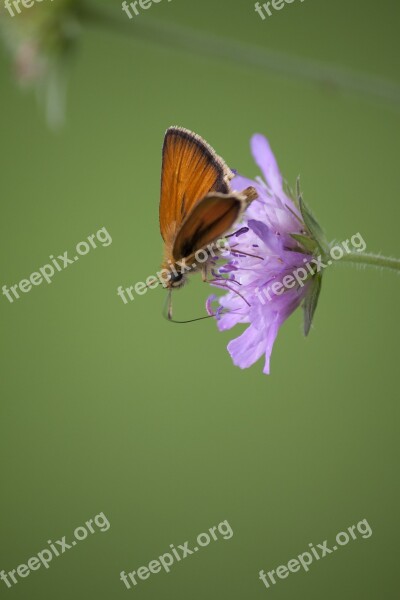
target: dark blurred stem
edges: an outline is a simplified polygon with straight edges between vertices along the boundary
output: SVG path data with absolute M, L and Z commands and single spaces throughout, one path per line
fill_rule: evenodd
M 400 259 L 390 258 L 385 257 L 378 255 L 367 253 L 362 253 L 352 252 L 343 256 L 342 260 L 350 263 L 365 266 L 370 266 L 378 268 L 383 268 L 398 271 L 400 271 Z
M 87 0 L 79 4 L 79 15 L 86 23 L 96 25 L 122 33 L 149 43 L 187 51 L 203 57 L 226 60 L 235 65 L 260 69 L 264 72 L 271 72 L 314 83 L 327 88 L 331 88 L 377 100 L 382 100 L 394 105 L 400 106 L 400 84 L 380 77 L 347 69 L 315 60 L 287 55 L 283 53 L 198 31 L 172 23 L 156 20 L 146 14 L 137 19 L 131 19 L 121 10 L 113 10 L 102 7 Z

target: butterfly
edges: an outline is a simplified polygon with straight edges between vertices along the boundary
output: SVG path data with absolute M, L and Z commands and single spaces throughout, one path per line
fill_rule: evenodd
M 257 196 L 255 188 L 248 188 L 241 193 L 232 191 L 230 184 L 234 174 L 224 161 L 204 139 L 187 129 L 181 127 L 173 126 L 166 131 L 162 153 L 161 192 L 159 210 L 160 231 L 164 242 L 164 257 L 162 265 L 163 272 L 168 274 L 163 285 L 169 289 L 182 287 L 186 282 L 188 272 L 201 268 L 203 280 L 207 280 L 208 257 L 204 258 L 205 254 L 232 229 L 247 207 Z

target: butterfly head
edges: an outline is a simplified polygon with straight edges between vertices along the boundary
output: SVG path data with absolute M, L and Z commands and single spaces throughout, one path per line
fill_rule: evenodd
M 172 273 L 171 271 L 169 279 L 167 282 L 167 287 L 176 289 L 184 286 L 187 280 L 186 276 L 183 274 L 177 271 L 176 273 Z

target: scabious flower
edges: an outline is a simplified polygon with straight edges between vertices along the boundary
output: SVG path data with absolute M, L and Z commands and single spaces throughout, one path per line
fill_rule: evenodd
M 261 356 L 265 355 L 264 373 L 269 374 L 272 348 L 280 327 L 302 302 L 305 310 L 305 334 L 309 331 L 320 289 L 321 275 L 313 262 L 315 256 L 321 253 L 324 242 L 322 234 L 316 222 L 303 203 L 299 189 L 297 197 L 293 197 L 290 191 L 286 190 L 278 165 L 266 138 L 258 134 L 251 139 L 252 154 L 264 177 L 253 181 L 238 175 L 232 180 L 232 187 L 239 190 L 251 186 L 256 188 L 258 197 L 247 210 L 241 228 L 229 238 L 229 250 L 223 254 L 226 264 L 219 268 L 213 285 L 223 288 L 228 286 L 230 291 L 218 299 L 219 307 L 216 312 L 218 328 L 222 331 L 229 329 L 240 323 L 250 324 L 244 333 L 228 344 L 228 350 L 235 365 L 245 369 L 255 363 Z M 215 295 L 207 302 L 207 309 L 211 314 L 211 300 L 216 300 Z
M 26 6 L 16 3 L 8 2 L 6 6 L 0 8 L 0 32 L 12 57 L 15 78 L 21 87 L 34 89 L 40 101 L 44 106 L 48 123 L 55 128 L 62 123 L 64 115 L 65 93 L 65 69 L 66 63 L 75 45 L 79 31 L 78 0 L 57 0 L 57 2 L 32 2 L 32 6 Z

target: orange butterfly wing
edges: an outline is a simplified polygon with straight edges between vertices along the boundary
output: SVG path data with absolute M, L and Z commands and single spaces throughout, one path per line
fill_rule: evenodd
M 161 235 L 166 243 L 172 243 L 175 236 L 184 220 L 196 203 L 210 192 L 214 191 L 226 194 L 230 192 L 229 182 L 234 175 L 224 162 L 202 138 L 186 129 L 178 127 L 171 127 L 166 131 L 163 148 L 161 194 L 159 213 Z
M 244 197 L 240 194 L 223 194 L 214 192 L 208 195 L 199 201 L 182 224 L 174 243 L 172 252 L 174 260 L 190 257 L 198 250 L 203 249 L 209 244 L 216 241 L 225 235 L 231 228 L 240 216 L 246 205 Z

